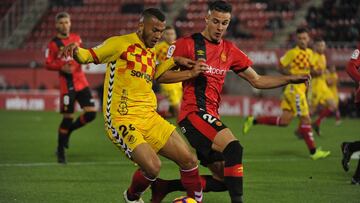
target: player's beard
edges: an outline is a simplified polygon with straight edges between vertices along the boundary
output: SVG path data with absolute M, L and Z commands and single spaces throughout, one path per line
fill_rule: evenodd
M 69 36 L 69 32 L 63 30 L 59 28 L 55 28 L 57 29 L 57 33 L 61 35 L 63 37 L 68 37 Z
M 152 41 L 149 35 L 147 35 L 144 31 L 140 34 L 142 35 L 142 39 L 143 39 L 146 46 L 146 47 L 151 48 L 153 48 L 154 47 L 156 43 L 153 45 L 152 46 Z

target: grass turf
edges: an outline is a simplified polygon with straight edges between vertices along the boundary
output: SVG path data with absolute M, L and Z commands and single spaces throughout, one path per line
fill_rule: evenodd
M 70 144 L 70 148 L 67 152 L 68 164 L 64 166 L 56 163 L 55 152 L 57 136 L 57 128 L 61 119 L 59 114 L 52 112 L 36 112 L 0 111 L 0 202 L 122 202 L 122 193 L 128 186 L 133 172 L 136 168 L 131 162 L 124 158 L 123 154 L 117 150 L 104 134 L 103 125 L 103 119 L 100 113 L 95 121 L 87 126 L 73 133 Z M 304 142 L 293 135 L 297 123 L 293 122 L 288 128 L 281 128 L 262 126 L 255 126 L 246 137 L 241 134 L 241 127 L 242 119 L 238 117 L 223 117 L 223 121 L 237 135 L 245 149 L 244 160 L 245 177 L 244 188 L 244 198 L 246 202 L 360 202 L 360 187 L 348 184 L 354 172 L 357 160 L 351 160 L 351 172 L 345 173 L 342 169 L 340 163 L 341 158 L 340 147 L 341 142 L 346 141 L 359 140 L 360 134 L 359 120 L 344 119 L 340 126 L 334 126 L 334 120 L 329 119 L 324 122 L 322 128 L 322 137 L 315 137 L 317 145 L 333 152 L 329 158 L 322 160 L 314 161 L 309 158 Z M 171 179 L 179 177 L 178 167 L 170 161 L 164 159 L 160 178 Z M 227 192 L 215 193 L 205 193 L 204 203 L 230 202 Z M 169 202 L 176 197 L 184 194 L 178 192 L 169 194 L 164 202 Z M 149 203 L 150 193 L 149 189 L 143 196 L 144 201 Z M 200 168 L 203 174 L 209 172 L 204 168 Z

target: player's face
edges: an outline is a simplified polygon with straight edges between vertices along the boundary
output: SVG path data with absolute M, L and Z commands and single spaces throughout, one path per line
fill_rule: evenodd
M 168 43 L 170 44 L 174 42 L 176 39 L 176 33 L 174 29 L 168 29 L 164 31 L 163 36 L 164 40 Z
M 146 46 L 147 47 L 151 48 L 155 46 L 156 43 L 160 40 L 165 29 L 165 22 L 163 22 L 155 18 L 151 18 L 147 19 L 144 19 L 142 26 L 140 22 L 140 33 L 143 40 Z
M 310 42 L 310 38 L 308 34 L 309 33 L 303 32 L 305 33 L 298 33 L 297 36 L 297 45 L 302 49 L 306 49 L 308 46 L 309 40 Z
M 60 18 L 56 23 L 56 28 L 58 33 L 64 36 L 68 36 L 70 32 L 71 24 L 70 18 L 66 17 L 62 18 Z
M 315 43 L 315 50 L 320 53 L 324 53 L 326 48 L 326 45 L 324 41 L 320 41 L 320 42 Z
M 231 14 L 217 11 L 213 10 L 215 11 L 211 11 L 210 14 L 207 15 L 205 19 L 206 23 L 206 27 L 205 29 L 207 32 L 211 41 L 218 42 L 220 41 L 225 33 L 227 28 L 229 25 L 231 17 Z

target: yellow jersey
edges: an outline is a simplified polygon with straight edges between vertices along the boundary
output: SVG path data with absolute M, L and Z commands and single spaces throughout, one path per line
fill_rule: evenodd
M 155 46 L 157 61 L 159 63 L 161 63 L 169 58 L 167 55 L 169 47 L 170 47 L 170 43 L 169 45 L 166 41 L 163 41 L 159 43 Z
M 156 97 L 152 89 L 152 80 L 156 78 L 165 71 L 175 66 L 173 58 L 169 59 L 156 68 L 156 61 L 155 48 L 148 48 L 140 39 L 136 33 L 132 33 L 125 35 L 112 37 L 108 39 L 100 45 L 91 49 L 85 49 L 79 48 L 79 52 L 76 56 L 79 62 L 84 63 L 107 63 L 107 67 L 104 84 L 103 109 L 105 120 L 109 122 L 111 119 L 115 119 L 122 117 L 134 115 L 141 116 L 147 113 L 156 111 L 157 103 Z
M 324 54 L 321 54 L 314 52 L 313 57 L 314 64 L 313 65 L 313 69 L 318 72 L 321 72 L 322 74 L 316 77 L 314 77 L 314 79 L 317 78 L 321 79 L 325 81 L 326 81 L 326 77 L 325 75 L 327 68 L 327 63 L 326 58 Z
M 280 58 L 280 62 L 282 66 L 282 68 L 287 69 L 290 74 L 293 75 L 310 74 L 310 71 L 313 64 L 314 59 L 312 50 L 308 48 L 304 50 L 296 46 L 295 48 L 288 50 L 285 54 L 285 55 Z M 291 92 L 295 90 L 296 91 L 300 91 L 305 92 L 306 90 L 306 85 L 302 83 L 303 84 L 291 84 L 287 85 L 285 91 L 289 91 Z
M 330 86 L 328 83 L 328 85 L 330 89 L 333 94 L 334 97 L 335 99 L 337 103 L 339 99 L 338 92 L 338 86 L 337 88 L 338 80 L 338 76 L 336 72 L 328 72 L 326 75 L 327 80 L 331 80 L 332 82 Z
M 176 106 L 180 104 L 182 97 L 182 84 L 183 83 L 179 82 L 178 83 L 160 84 L 161 93 L 165 96 L 166 96 L 171 106 Z M 163 41 L 159 43 L 155 46 L 157 61 L 158 63 L 162 63 L 169 58 L 168 51 L 170 44 L 165 41 Z

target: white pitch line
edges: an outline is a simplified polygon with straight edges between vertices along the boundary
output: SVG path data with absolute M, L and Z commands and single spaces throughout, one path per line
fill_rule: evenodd
M 28 163 L 0 163 L 0 167 L 33 167 L 52 166 L 60 166 L 62 165 L 55 162 L 30 162 Z M 69 162 L 65 165 L 74 166 L 80 166 L 99 165 L 118 165 L 122 166 L 127 165 L 132 165 L 130 161 L 109 161 L 89 162 Z M 310 158 L 307 158 L 303 157 L 305 158 L 275 158 L 255 159 L 244 159 L 244 163 L 259 162 L 289 162 L 304 161 L 308 160 L 311 161 Z M 329 160 L 327 159 L 334 160 L 339 160 L 342 158 L 338 157 L 330 157 L 325 159 Z M 162 161 L 162 164 L 173 164 L 173 162 L 169 161 Z

